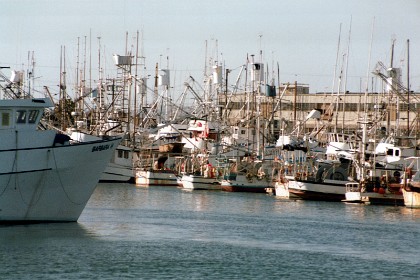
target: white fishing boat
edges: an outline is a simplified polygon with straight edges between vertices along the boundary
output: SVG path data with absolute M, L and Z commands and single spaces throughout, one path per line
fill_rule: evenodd
M 297 197 L 301 199 L 309 200 L 340 201 L 345 198 L 346 185 L 350 167 L 350 162 L 345 160 L 341 161 L 331 159 L 321 160 L 300 150 L 291 152 L 283 157 L 284 163 L 284 167 L 280 169 L 280 173 L 285 173 L 279 181 L 287 182 L 287 187 L 289 196 Z M 277 187 L 280 188 L 282 184 Z
M 178 186 L 178 179 L 176 175 L 173 170 L 167 170 L 164 169 L 160 170 L 137 170 L 136 173 L 136 185 L 141 186 Z
M 121 182 L 134 183 L 135 179 L 135 170 L 133 164 L 134 152 L 132 148 L 122 145 L 118 145 L 111 160 L 100 178 L 100 182 Z
M 181 178 L 182 186 L 184 189 L 193 190 L 221 190 L 221 185 L 220 180 L 219 180 L 214 176 L 208 176 L 189 174 L 183 174 Z
M 0 133 L 1 137 L 0 150 L 2 161 L 0 168 L 0 222 L 72 222 L 77 221 L 96 186 L 115 149 L 122 139 L 117 137 L 105 139 L 97 138 L 90 140 L 81 138 L 76 140 L 65 134 L 59 134 L 53 130 L 42 130 L 38 128 L 44 109 L 55 106 L 49 99 L 11 99 L 9 100 L 0 100 Z
M 288 182 L 286 182 L 286 181 L 280 182 L 279 181 L 275 183 L 274 188 L 275 192 L 275 196 L 282 198 L 290 198 L 290 195 L 288 187 Z
M 166 142 L 156 147 L 145 150 L 139 155 L 142 161 L 139 165 L 140 167 L 136 168 L 135 177 L 135 184 L 139 186 L 179 186 L 179 181 L 175 167 L 178 156 L 182 150 L 183 143 L 175 143 L 175 145 L 170 145 Z
M 247 192 L 262 193 L 266 193 L 268 189 L 272 189 L 274 186 L 274 182 L 270 178 L 266 177 L 250 177 L 248 174 L 240 173 L 233 176 L 231 176 L 226 179 L 222 180 L 221 187 L 223 191 L 232 192 Z
M 273 189 L 275 183 L 273 179 L 272 175 L 270 171 L 272 168 L 271 162 L 267 162 L 258 160 L 252 160 L 250 156 L 245 157 L 237 164 L 236 160 L 233 160 L 228 170 L 225 174 L 223 179 L 221 182 L 222 190 L 229 192 L 246 192 L 265 193 L 269 189 Z
M 404 189 L 403 187 L 402 191 L 404 200 L 404 205 L 409 208 L 420 208 L 420 189 L 414 190 L 412 188 L 408 189 Z
M 420 171 L 418 171 L 420 164 L 419 166 L 419 161 L 420 157 L 410 157 L 412 158 L 408 158 L 408 160 L 413 160 L 412 162 L 406 170 L 405 175 L 407 175 L 408 179 L 410 179 L 406 185 L 402 188 L 402 192 L 404 200 L 404 205 L 409 208 L 420 208 Z M 417 170 L 414 175 L 415 176 L 412 176 L 412 172 L 414 166 Z
M 209 161 L 208 155 L 204 154 L 191 154 L 190 157 L 183 161 L 181 165 L 181 169 L 180 184 L 184 189 L 193 190 L 221 190 L 221 183 L 220 185 L 221 178 L 218 173 L 218 168 L 213 166 Z
M 324 179 L 323 181 L 317 182 L 312 180 L 298 179 L 298 181 L 295 177 L 287 176 L 288 180 L 289 180 L 288 185 L 289 193 L 302 199 L 309 200 L 337 201 L 341 201 L 345 198 L 346 184 L 350 181 L 334 180 Z

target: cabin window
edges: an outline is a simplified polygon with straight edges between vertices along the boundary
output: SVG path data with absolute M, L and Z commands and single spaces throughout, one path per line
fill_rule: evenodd
M 118 150 L 118 158 L 122 158 L 123 156 L 123 150 Z
M 2 127 L 6 127 L 10 126 L 10 112 L 2 112 L 1 115 L 1 125 Z
M 28 118 L 28 122 L 32 124 L 36 122 L 39 112 L 38 110 L 30 110 Z
M 124 158 L 127 159 L 129 158 L 129 151 L 124 151 Z
M 387 155 L 392 156 L 393 156 L 393 149 L 388 149 L 387 151 Z
M 27 113 L 26 110 L 18 110 L 16 115 L 16 123 L 18 124 L 22 124 L 26 123 L 26 117 Z

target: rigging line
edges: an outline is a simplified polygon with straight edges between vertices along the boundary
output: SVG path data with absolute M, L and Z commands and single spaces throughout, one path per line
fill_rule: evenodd
M 52 151 L 54 163 L 55 168 L 57 176 L 58 179 L 60 184 L 59 184 L 63 190 L 64 193 L 70 202 L 77 205 L 82 205 L 86 203 L 89 199 L 89 198 L 84 202 L 79 202 L 81 203 L 76 202 L 71 199 L 64 186 L 60 175 L 56 160 L 54 149 L 52 149 Z
M 43 189 L 41 187 L 41 191 L 39 193 L 38 191 L 41 185 L 41 180 L 42 182 L 44 177 L 44 173 L 43 171 L 40 179 L 39 179 L 37 184 L 36 185 L 33 189 L 34 189 L 33 193 L 29 202 L 25 201 L 25 199 L 20 187 L 19 186 L 19 178 L 18 173 L 16 174 L 15 179 L 15 189 L 19 191 L 20 196 L 23 202 L 26 206 L 36 205 L 39 201 L 41 198 Z M 16 130 L 16 135 L 15 139 L 16 149 L 14 161 L 14 166 L 15 172 L 18 172 L 18 165 L 17 167 L 18 159 L 18 133 Z M 38 196 L 35 200 L 35 196 L 38 192 Z
M 9 178 L 6 185 L 2 191 L 0 193 L 0 197 L 4 194 L 8 187 L 10 183 L 11 179 L 11 178 L 13 175 L 13 170 L 16 164 L 16 155 L 15 157 L 12 165 L 12 169 L 11 169 L 12 171 L 10 175 L 9 174 Z M 17 151 L 16 152 L 17 154 Z

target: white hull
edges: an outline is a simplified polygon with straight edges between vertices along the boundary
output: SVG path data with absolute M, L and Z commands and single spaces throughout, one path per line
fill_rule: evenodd
M 255 177 L 248 179 L 245 174 L 237 174 L 235 179 L 222 180 L 221 185 L 223 191 L 234 192 L 266 192 L 268 188 L 274 188 L 274 182 L 265 178 L 259 179 Z
M 420 194 L 419 192 L 407 191 L 404 189 L 402 190 L 404 199 L 404 204 L 406 207 L 413 208 L 420 208 Z
M 167 170 L 137 170 L 136 175 L 136 185 L 143 186 L 178 186 L 178 181 L 176 176 L 173 171 Z
M 101 177 L 100 182 L 127 182 L 134 183 L 135 179 L 135 173 L 134 162 L 136 161 L 136 157 L 134 152 L 132 148 L 123 145 L 119 145 L 115 151 L 112 158 Z
M 345 202 L 356 203 L 362 203 L 362 193 L 358 191 L 348 191 L 350 192 L 346 192 L 345 197 Z
M 288 183 L 275 182 L 275 194 L 277 197 L 286 198 L 290 198 L 290 195 L 288 187 Z
M 76 145 L 68 145 L 52 147 L 41 147 L 34 145 L 24 150 L 12 150 L 13 144 L 9 149 L 0 151 L 3 162 L 11 162 L 7 165 L 2 164 L 0 168 L 0 203 L 1 207 L 0 216 L 0 221 L 57 221 L 64 222 L 77 221 L 96 186 L 100 177 L 120 139 L 106 142 L 84 143 Z M 47 131 L 38 132 L 43 134 L 48 133 Z M 98 147 L 108 147 L 98 149 Z
M 289 183 L 288 184 L 289 192 L 294 195 L 298 196 L 300 198 L 310 200 L 316 200 L 339 201 L 345 199 L 346 188 L 346 184 L 349 181 L 327 180 L 319 183 L 310 181 L 297 181 L 292 177 L 288 176 Z
M 110 162 L 103 173 L 100 179 L 100 181 L 105 182 L 133 182 L 135 177 L 135 172 L 133 168 L 120 165 Z
M 215 178 L 204 177 L 200 175 L 184 174 L 181 179 L 183 188 L 185 189 L 196 190 L 221 190 L 221 185 L 219 181 Z

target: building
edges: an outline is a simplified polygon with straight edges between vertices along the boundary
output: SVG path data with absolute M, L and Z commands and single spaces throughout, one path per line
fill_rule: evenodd
M 251 125 L 255 127 L 257 116 L 260 116 L 259 120 L 260 124 L 271 131 L 274 137 L 278 136 L 281 130 L 289 132 L 299 125 L 307 132 L 317 129 L 333 130 L 345 133 L 352 133 L 359 129 L 361 122 L 367 121 L 369 128 L 384 131 L 394 131 L 397 135 L 419 137 L 420 124 L 418 118 L 420 110 L 420 93 L 407 93 L 390 90 L 379 93 L 353 93 L 349 92 L 337 94 L 333 93 L 309 93 L 309 86 L 304 84 L 295 84 L 283 84 L 273 92 L 273 87 L 261 88 L 253 92 L 232 94 L 226 93 L 219 94 L 219 105 L 221 109 L 221 115 L 228 124 L 239 126 L 249 120 Z M 309 113 L 314 109 L 320 112 L 320 119 L 306 119 Z M 406 132 L 409 126 L 410 133 Z

